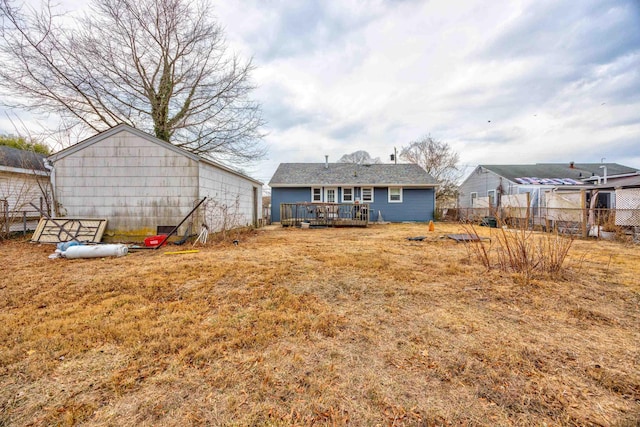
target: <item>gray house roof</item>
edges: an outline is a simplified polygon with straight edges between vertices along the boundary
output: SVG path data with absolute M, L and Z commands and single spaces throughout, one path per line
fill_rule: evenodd
M 338 186 L 399 186 L 434 187 L 438 185 L 434 178 L 418 165 L 412 164 L 381 164 L 361 165 L 349 163 L 281 163 L 268 184 L 272 187 L 290 187 L 323 186 L 333 185 Z
M 0 146 L 0 167 L 16 169 L 22 169 L 30 171 L 46 171 L 43 161 L 45 157 L 43 155 L 29 151 L 16 149 L 8 146 Z
M 638 170 L 615 163 L 536 163 L 538 164 L 518 165 L 480 165 L 479 167 L 489 170 L 511 181 L 518 183 L 520 178 L 563 179 L 571 179 L 579 181 L 587 179 L 593 175 L 603 176 L 603 168 L 600 166 L 606 166 L 608 176 L 624 175 L 633 174 Z

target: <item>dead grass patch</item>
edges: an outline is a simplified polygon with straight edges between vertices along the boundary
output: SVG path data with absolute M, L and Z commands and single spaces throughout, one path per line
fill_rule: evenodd
M 463 231 L 456 225 L 436 224 L 436 232 L 428 233 L 426 224 L 393 224 L 362 229 L 320 229 L 272 228 L 242 234 L 238 245 L 219 240 L 192 254 L 163 255 L 171 249 L 134 253 L 123 258 L 82 260 L 46 259 L 53 247 L 14 241 L 0 243 L 4 263 L 0 283 L 0 425 L 390 425 L 636 425 L 640 415 L 640 283 L 640 255 L 637 246 L 597 241 L 574 241 L 563 275 L 534 277 L 523 284 L 515 273 L 487 269 L 467 255 L 467 245 L 446 238 L 446 234 Z M 406 237 L 427 235 L 423 242 L 407 241 Z

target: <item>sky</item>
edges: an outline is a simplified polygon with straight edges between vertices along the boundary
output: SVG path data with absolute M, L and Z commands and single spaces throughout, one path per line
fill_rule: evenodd
M 391 153 L 426 135 L 447 143 L 459 154 L 461 166 L 467 171 L 479 164 L 614 162 L 640 169 L 640 0 L 514 0 L 510 1 L 464 0 L 278 0 L 213 1 L 215 15 L 223 27 L 231 50 L 254 61 L 255 96 L 263 108 L 268 158 L 243 170 L 267 184 L 280 162 L 311 162 L 338 161 L 342 155 L 362 149 L 388 163 Z M 61 3 L 69 8 L 81 1 L 67 0 Z

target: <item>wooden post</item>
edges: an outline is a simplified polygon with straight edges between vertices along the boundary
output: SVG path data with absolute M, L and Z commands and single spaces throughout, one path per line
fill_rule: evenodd
M 581 205 L 582 217 L 581 226 L 582 236 L 583 238 L 587 238 L 588 234 L 587 227 L 587 223 L 588 215 L 586 205 L 586 193 L 584 189 L 583 188 L 580 192 L 581 200 Z
M 525 214 L 526 218 L 526 229 L 529 229 L 534 230 L 533 223 L 530 224 L 530 208 L 531 210 L 530 203 L 530 192 L 526 192 L 526 210 Z

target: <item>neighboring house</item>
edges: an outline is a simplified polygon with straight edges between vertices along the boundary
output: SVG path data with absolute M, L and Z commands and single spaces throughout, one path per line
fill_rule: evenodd
M 460 209 L 479 208 L 495 209 L 504 205 L 503 199 L 509 199 L 507 196 L 529 193 L 530 207 L 545 207 L 545 193 L 552 191 L 578 194 L 580 190 L 591 189 L 600 182 L 636 174 L 636 169 L 613 163 L 586 163 L 580 164 L 571 162 L 566 164 L 544 163 L 521 165 L 478 165 L 460 186 L 458 204 Z M 598 197 L 598 207 L 608 208 L 612 207 L 612 197 L 610 192 L 600 191 Z
M 49 160 L 53 166 L 51 178 L 60 215 L 79 218 L 107 218 L 106 235 L 119 237 L 152 235 L 165 232 L 178 224 L 202 198 L 207 197 L 205 204 L 194 216 L 193 233 L 197 233 L 203 221 L 211 231 L 258 224 L 261 214 L 262 183 L 230 168 L 196 155 L 127 125 L 121 124 L 50 156 Z M 177 232 L 181 235 L 186 232 L 189 220 Z
M 620 177 L 609 178 L 607 182 L 596 185 L 596 189 L 608 190 L 627 189 L 636 188 L 640 188 L 640 170 L 634 174 Z
M 19 228 L 23 228 L 22 219 L 28 219 L 39 218 L 40 214 L 37 209 L 31 206 L 31 202 L 40 209 L 47 210 L 48 201 L 50 192 L 48 173 L 44 165 L 44 156 L 30 151 L 20 150 L 5 146 L 0 146 L 0 232 L 12 231 L 16 227 L 9 229 L 11 223 L 21 223 Z
M 369 204 L 370 220 L 377 220 L 380 214 L 384 220 L 392 222 L 413 221 L 428 221 L 434 219 L 436 181 L 420 166 L 412 164 L 372 164 L 326 163 L 281 163 L 269 183 L 271 190 L 271 218 L 273 222 L 280 222 L 280 204 L 308 202 L 315 203 L 358 203 Z

